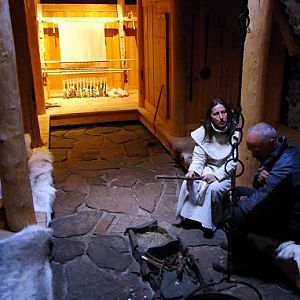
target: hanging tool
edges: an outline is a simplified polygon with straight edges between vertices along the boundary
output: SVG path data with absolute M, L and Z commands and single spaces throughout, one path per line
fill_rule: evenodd
M 192 102 L 193 94 L 193 80 L 194 82 L 193 73 L 193 66 L 194 48 L 194 30 L 195 18 L 195 14 L 192 14 L 191 17 L 191 39 L 190 56 L 190 89 L 189 94 L 190 98 L 190 102 Z
M 205 41 L 204 58 L 204 66 L 200 71 L 200 77 L 205 80 L 209 78 L 211 74 L 211 70 L 207 65 L 207 59 L 208 41 L 208 37 L 210 22 L 210 17 L 209 13 L 206 13 L 206 20 L 205 37 Z
M 218 94 L 220 94 L 221 83 L 222 69 L 223 51 L 223 33 L 225 26 L 225 16 L 220 16 L 219 21 L 220 33 L 219 48 L 220 52 L 219 56 L 218 73 Z
M 160 90 L 159 98 L 158 99 L 155 112 L 153 122 L 154 127 L 154 131 L 156 132 L 155 123 L 159 107 L 162 94 L 163 88 L 164 88 L 164 84 L 162 84 Z

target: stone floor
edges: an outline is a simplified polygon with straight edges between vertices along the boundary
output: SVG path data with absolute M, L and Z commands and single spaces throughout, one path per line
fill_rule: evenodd
M 65 128 L 51 130 L 50 147 L 55 159 L 54 168 L 54 177 L 57 196 L 53 208 L 54 212 L 52 224 L 54 239 L 52 254 L 52 263 L 55 295 L 55 299 L 85 299 L 90 300 L 113 299 L 157 299 L 149 283 L 143 281 L 140 276 L 140 266 L 132 256 L 128 236 L 124 234 L 126 228 L 139 225 L 156 219 L 160 227 L 166 229 L 171 237 L 179 237 L 184 246 L 188 247 L 189 251 L 200 269 L 205 284 L 210 284 L 211 291 L 217 291 L 243 299 L 260 299 L 251 285 L 255 287 L 264 299 L 300 299 L 299 293 L 283 278 L 272 274 L 253 277 L 239 277 L 231 275 L 230 280 L 244 280 L 249 285 L 229 282 L 222 274 L 212 270 L 212 259 L 228 255 L 226 251 L 221 248 L 221 244 L 226 240 L 224 232 L 219 230 L 212 239 L 205 239 L 201 230 L 196 228 L 186 229 L 179 229 L 173 226 L 177 197 L 181 183 L 179 180 L 156 180 L 156 174 L 183 175 L 184 171 L 172 158 L 152 135 L 140 123 L 119 123 L 106 125 Z

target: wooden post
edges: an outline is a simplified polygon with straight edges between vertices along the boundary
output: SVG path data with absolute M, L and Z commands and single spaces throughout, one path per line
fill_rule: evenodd
M 37 14 L 36 13 L 36 1 L 29 0 L 25 0 L 25 6 L 27 30 L 29 45 L 33 77 L 34 89 L 36 101 L 36 106 L 37 114 L 45 114 L 46 111 L 45 106 L 44 94 L 43 85 L 43 81 L 41 69 L 40 55 L 39 48 L 38 31 L 38 26 L 36 18 Z
M 29 45 L 36 43 L 33 39 L 28 40 L 28 33 L 33 29 L 27 30 L 27 23 L 26 18 L 25 3 L 22 1 L 10 0 L 10 13 L 15 45 L 17 67 L 18 83 L 21 102 L 24 131 L 31 135 L 32 143 L 32 147 L 39 147 L 43 144 L 41 139 L 37 114 L 37 110 L 36 106 L 37 100 L 36 90 L 34 82 L 32 62 Z M 39 57 L 39 53 L 37 52 L 32 56 Z M 33 61 L 39 60 L 39 58 L 34 58 Z M 39 78 L 41 81 L 41 75 L 37 75 Z M 39 89 L 43 89 L 42 85 Z
M 145 107 L 145 92 L 144 71 L 144 34 L 143 13 L 143 5 L 142 0 L 137 0 L 138 23 L 137 32 L 138 54 L 138 105 L 141 109 Z
M 21 116 L 20 97 L 17 81 L 16 61 L 14 43 L 9 9 L 8 0 L 0 0 L 0 82 L 0 177 L 1 177 L 5 211 L 9 228 L 13 231 L 19 231 L 28 225 L 36 222 L 35 217 L 30 183 L 28 177 L 27 158 L 24 139 L 24 133 Z
M 272 20 L 272 0 L 263 0 L 259 1 L 253 0 L 249 0 L 248 3 L 250 22 L 249 31 L 247 34 L 245 43 L 243 64 L 242 81 L 241 104 L 244 116 L 245 117 L 244 138 L 240 148 L 240 157 L 245 166 L 245 172 L 238 180 L 238 185 L 251 185 L 253 178 L 253 176 L 257 169 L 258 163 L 247 149 L 245 141 L 248 128 L 252 125 L 257 122 L 263 121 L 263 116 L 264 102 L 267 68 L 268 55 L 269 51 Z
M 185 136 L 186 132 L 186 78 L 185 74 L 186 70 L 186 56 L 185 27 L 186 14 L 185 16 L 186 6 L 186 1 L 182 0 L 174 0 L 170 2 L 171 14 L 170 13 L 171 28 L 171 46 L 170 57 L 171 61 L 170 65 L 171 71 L 171 89 L 170 93 L 171 99 L 171 134 L 174 136 Z

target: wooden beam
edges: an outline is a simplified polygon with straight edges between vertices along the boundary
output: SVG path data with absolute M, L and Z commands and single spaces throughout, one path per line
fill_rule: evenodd
M 145 94 L 144 67 L 144 31 L 143 10 L 143 0 L 137 0 L 138 22 L 137 33 L 138 55 L 138 104 L 140 108 L 144 108 L 145 106 Z
M 37 114 L 43 114 L 46 112 L 45 105 L 43 85 L 43 81 L 41 69 L 38 32 L 38 26 L 36 18 L 36 8 L 35 1 L 31 0 L 24 0 L 25 2 L 26 23 L 27 27 L 27 33 L 31 62 L 33 78 L 34 89 L 36 104 L 36 108 Z
M 22 1 L 10 0 L 10 12 L 15 45 L 19 91 L 21 99 L 22 115 L 23 119 L 24 131 L 30 134 L 32 141 L 32 147 L 38 147 L 42 146 L 37 115 L 37 109 L 36 102 L 37 104 L 36 92 L 37 90 L 41 101 L 44 101 L 43 96 L 41 93 L 42 86 L 39 87 L 38 83 L 35 87 L 32 66 L 32 59 L 29 44 L 34 42 L 33 41 L 29 42 L 28 37 L 27 22 L 26 18 L 25 3 Z M 41 83 L 41 75 L 36 74 L 39 78 L 35 81 Z M 36 52 L 34 56 L 39 56 L 39 52 Z M 39 74 L 41 74 L 40 66 L 39 68 Z M 38 63 L 36 61 L 36 69 Z
M 241 104 L 245 120 L 244 134 L 246 134 L 249 127 L 255 123 L 263 121 L 263 115 L 266 80 L 270 43 L 272 19 L 272 8 L 273 0 L 264 0 L 259 2 L 255 0 L 248 0 L 248 6 L 249 10 L 250 24 L 245 43 L 244 50 L 242 81 Z M 256 172 L 259 163 L 254 159 L 248 150 L 244 139 L 240 148 L 241 159 L 245 166 L 245 171 L 242 177 L 238 177 L 238 185 L 251 185 L 254 173 Z
M 185 27 L 186 27 L 184 23 L 186 19 L 185 11 L 186 7 L 186 1 L 182 0 L 173 0 L 171 3 L 171 13 L 170 17 L 171 25 L 170 39 L 171 37 L 170 54 L 170 63 L 171 73 L 170 78 L 171 84 L 170 88 L 171 88 L 170 94 L 171 98 L 171 127 L 172 135 L 176 137 L 181 136 L 185 136 L 186 132 L 186 78 L 185 74 L 186 70 L 185 61 L 186 51 L 185 34 L 186 36 Z
M 36 222 L 33 206 L 32 196 L 30 183 L 28 175 L 27 158 L 24 139 L 24 133 L 21 116 L 20 97 L 18 85 L 16 65 L 16 56 L 10 16 L 8 0 L 0 0 L 0 47 L 1 51 L 0 64 L 0 145 L 0 174 L 4 199 L 4 205 L 8 224 L 10 231 L 20 231 L 26 226 Z

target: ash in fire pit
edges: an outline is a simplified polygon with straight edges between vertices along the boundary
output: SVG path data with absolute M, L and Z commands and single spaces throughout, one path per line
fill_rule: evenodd
M 187 249 L 183 247 L 179 239 L 169 236 L 167 232 L 158 226 L 157 221 L 153 221 L 136 227 L 127 228 L 126 232 L 129 236 L 130 241 L 134 258 L 139 262 L 141 268 L 140 270 L 143 280 L 149 281 L 156 294 L 158 299 L 182 299 L 197 288 L 204 285 L 203 279 L 194 261 L 193 257 L 189 254 Z
M 171 240 L 171 239 L 166 233 L 162 233 L 155 231 L 150 232 L 138 233 L 136 233 L 137 241 L 140 247 L 141 247 L 146 251 L 150 248 L 158 246 Z

